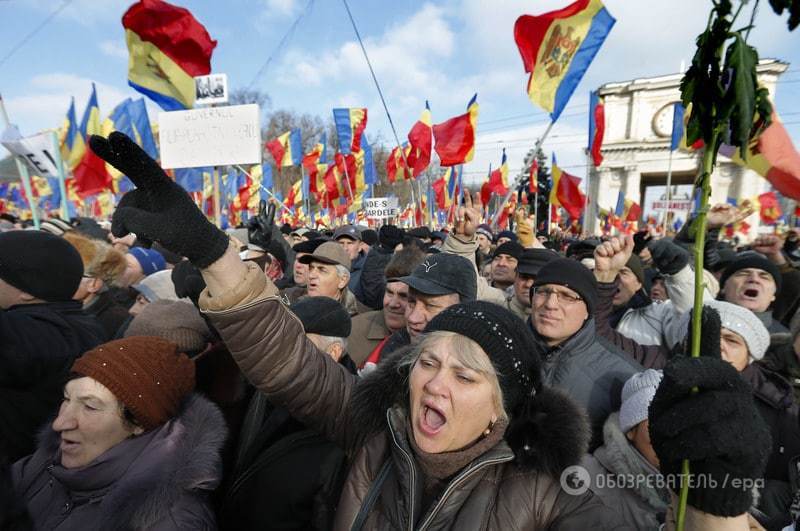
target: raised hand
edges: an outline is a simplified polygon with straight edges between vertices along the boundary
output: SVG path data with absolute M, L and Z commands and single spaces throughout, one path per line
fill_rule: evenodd
M 651 253 L 653 261 L 660 272 L 664 274 L 676 274 L 687 265 L 690 257 L 689 252 L 684 249 L 679 245 L 668 239 L 652 240 L 647 246 Z
M 786 260 L 782 253 L 783 245 L 783 241 L 778 235 L 772 234 L 765 235 L 762 235 L 756 238 L 752 245 L 753 250 L 766 256 L 771 262 L 781 265 L 786 262 Z
M 127 136 L 114 131 L 107 139 L 96 135 L 91 136 L 89 146 L 97 155 L 129 177 L 138 188 L 125 194 L 114 213 L 112 220 L 112 234 L 118 238 L 134 232 L 140 240 L 158 241 L 166 248 L 187 258 L 199 268 L 205 268 L 223 255 L 229 245 L 226 234 L 210 223 L 185 191 L 167 176 L 157 163 Z
M 614 237 L 607 241 L 603 242 L 595 248 L 594 254 L 595 264 L 595 277 L 600 282 L 613 282 L 619 272 L 627 263 L 633 253 L 634 243 L 632 236 L 627 235 L 620 238 Z
M 480 206 L 481 205 L 479 196 L 476 192 L 475 202 L 470 194 L 467 190 L 464 194 L 464 202 L 463 206 L 458 207 L 455 218 L 454 230 L 456 235 L 462 236 L 466 239 L 471 239 L 474 235 L 481 221 Z
M 261 200 L 259 204 L 259 210 L 258 215 L 250 219 L 248 223 L 248 237 L 250 242 L 260 247 L 266 251 L 268 249 L 272 239 L 272 228 L 274 224 L 274 218 L 276 209 L 274 204 L 270 203 L 268 208 L 265 200 Z

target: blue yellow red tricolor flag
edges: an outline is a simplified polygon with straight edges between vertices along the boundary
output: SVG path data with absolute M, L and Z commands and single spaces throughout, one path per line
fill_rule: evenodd
M 386 165 L 387 178 L 390 184 L 402 180 L 408 180 L 412 178 L 411 170 L 407 168 L 406 162 L 411 148 L 405 142 L 402 146 L 398 146 L 394 147 L 387 158 Z
M 140 0 L 128 9 L 121 20 L 126 32 L 126 39 L 129 52 L 128 82 L 131 87 L 150 98 L 166 111 L 192 108 L 195 100 L 195 86 L 193 77 L 211 73 L 211 55 L 217 43 L 187 9 L 175 6 L 160 0 Z
M 440 166 L 444 167 L 457 165 L 471 161 L 474 155 L 475 137 L 479 107 L 477 101 L 477 94 L 475 94 L 468 103 L 466 113 L 452 118 L 442 123 L 433 125 L 432 130 L 435 143 L 434 148 L 440 158 Z
M 112 178 L 107 170 L 105 161 L 99 157 L 90 149 L 86 149 L 82 158 L 73 171 L 75 190 L 81 198 L 96 194 L 111 187 Z M 79 129 L 79 134 L 86 140 L 89 135 L 102 133 L 100 114 L 95 86 L 92 83 L 92 92 L 83 115 Z
M 159 154 L 146 108 L 145 102 L 143 98 L 139 98 L 131 103 L 128 107 L 128 111 L 136 134 L 136 141 L 148 155 L 155 159 L 159 158 Z
M 585 198 L 579 188 L 580 178 L 574 176 L 562 170 L 557 164 L 555 155 L 553 153 L 552 160 L 552 167 L 551 171 L 552 183 L 549 200 L 551 205 L 557 205 L 563 207 L 569 214 L 572 219 L 579 219 L 584 208 Z
M 588 149 L 595 167 L 599 166 L 603 160 L 603 156 L 601 152 L 605 128 L 604 105 L 604 99 L 599 97 L 596 91 L 590 91 L 589 118 L 589 132 Z
M 86 148 L 84 137 L 80 134 L 76 116 L 74 97 L 72 99 L 61 130 L 62 137 L 60 142 L 62 158 L 69 170 L 74 169 L 78 164 L 84 155 Z
M 361 150 L 361 138 L 367 124 L 368 115 L 366 108 L 335 108 L 333 111 L 334 121 L 336 126 L 340 149 L 340 152 L 345 155 Z
M 566 7 L 537 16 L 525 15 L 518 17 L 514 27 L 514 37 L 523 61 L 526 72 L 530 74 L 527 88 L 527 92 L 532 102 L 550 113 L 551 121 L 556 121 L 616 21 L 609 13 L 600 0 L 578 0 Z
M 265 146 L 274 158 L 276 165 L 280 171 L 281 167 L 291 166 L 300 164 L 302 159 L 301 134 L 299 128 L 295 128 L 277 137 L 277 139 L 267 142 Z
M 505 148 L 503 148 L 500 168 L 490 173 L 489 178 L 489 189 L 498 196 L 505 196 L 508 192 L 508 166 Z
M 407 159 L 408 165 L 412 172 L 412 176 L 415 178 L 425 170 L 430 163 L 432 147 L 432 130 L 431 113 L 427 100 L 423 111 L 420 118 L 414 125 L 408 134 L 408 140 L 410 148 Z

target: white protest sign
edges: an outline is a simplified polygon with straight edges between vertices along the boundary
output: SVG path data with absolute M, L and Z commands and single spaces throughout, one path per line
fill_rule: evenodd
M 212 74 L 210 75 L 194 77 L 196 94 L 195 99 L 195 105 L 228 103 L 228 86 L 226 74 Z
M 42 133 L 22 138 L 16 126 L 9 126 L 0 136 L 0 143 L 10 151 L 26 160 L 33 169 L 35 174 L 41 176 L 58 177 L 58 172 L 53 151 L 53 144 L 52 133 Z
M 367 217 L 373 219 L 383 219 L 395 217 L 399 214 L 398 198 L 394 197 L 380 197 L 378 198 L 372 198 L 364 199 L 364 207 Z
M 690 211 L 692 207 L 693 202 L 689 199 L 685 200 L 669 200 L 669 210 L 677 212 Z M 667 210 L 667 200 L 657 200 L 652 202 L 652 209 L 656 211 L 663 211 Z
M 254 104 L 218 107 L 159 113 L 159 139 L 161 158 L 161 167 L 166 168 L 181 168 L 260 163 L 262 154 L 259 105 Z

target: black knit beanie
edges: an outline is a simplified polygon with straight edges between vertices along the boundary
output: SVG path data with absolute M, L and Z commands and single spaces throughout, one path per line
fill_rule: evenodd
M 10 231 L 0 234 L 0 278 L 9 284 L 39 299 L 49 302 L 69 301 L 78 289 L 84 271 L 80 254 L 71 244 L 62 238 L 46 232 L 38 231 Z
M 449 307 L 437 315 L 428 324 L 424 332 L 441 331 L 450 331 L 472 339 L 484 350 L 495 368 L 503 395 L 505 410 L 513 417 L 529 396 L 533 397 L 542 388 L 541 363 L 532 333 L 520 318 L 501 306 L 485 301 L 472 301 Z
M 338 301 L 325 296 L 303 297 L 291 305 L 290 310 L 301 320 L 305 333 L 313 333 L 325 336 L 340 337 L 348 337 L 351 332 L 351 319 L 348 313 Z
M 550 262 L 541 268 L 531 289 L 550 284 L 564 286 L 578 293 L 583 299 L 587 307 L 588 313 L 592 315 L 597 303 L 598 296 L 596 279 L 591 271 L 579 262 L 568 258 L 561 258 Z
M 782 283 L 779 268 L 772 262 L 759 253 L 753 252 L 747 252 L 741 254 L 738 258 L 734 259 L 725 269 L 720 279 L 720 290 L 724 287 L 725 283 L 729 277 L 739 270 L 750 268 L 760 269 L 766 271 L 773 277 L 776 287 L 776 297 L 780 292 Z

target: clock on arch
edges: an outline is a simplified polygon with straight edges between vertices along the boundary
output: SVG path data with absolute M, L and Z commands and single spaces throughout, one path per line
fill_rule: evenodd
M 655 113 L 652 120 L 652 129 L 656 136 L 664 138 L 670 137 L 672 133 L 674 109 L 674 104 L 678 102 L 671 102 L 659 108 Z

